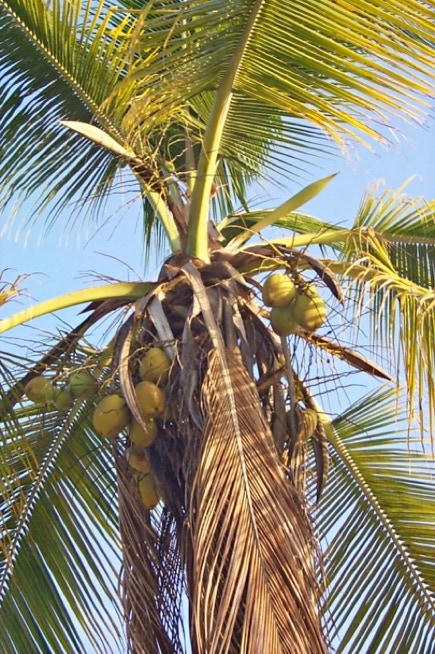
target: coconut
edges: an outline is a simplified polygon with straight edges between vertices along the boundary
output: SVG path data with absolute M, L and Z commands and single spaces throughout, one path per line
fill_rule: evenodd
M 144 418 L 145 428 L 134 419 L 130 422 L 129 431 L 129 437 L 131 442 L 140 447 L 148 447 L 156 440 L 157 434 L 157 424 L 154 418 Z
M 165 395 L 163 390 L 153 383 L 145 380 L 139 383 L 135 388 L 137 401 L 142 413 L 145 418 L 153 418 L 161 416 L 165 410 Z
M 294 283 L 287 275 L 280 273 L 272 273 L 266 280 L 262 289 L 262 294 L 263 302 L 267 305 L 276 308 L 284 307 L 292 301 L 296 294 L 296 288 Z
M 76 398 L 83 399 L 89 399 L 93 397 L 97 394 L 99 387 L 98 382 L 90 372 L 86 370 L 82 370 L 76 372 L 71 375 L 69 383 L 69 388 L 71 392 Z
M 167 354 L 161 349 L 157 347 L 151 347 L 142 358 L 139 365 L 139 374 L 142 380 L 150 381 L 160 385 L 163 385 L 167 382 L 171 365 L 171 360 Z
M 293 315 L 292 307 L 293 303 L 292 303 L 284 307 L 279 308 L 273 307 L 270 313 L 270 320 L 272 328 L 279 336 L 287 336 L 297 330 L 298 326 Z
M 312 284 L 307 284 L 309 285 L 304 285 L 299 291 L 300 296 L 301 295 L 306 295 L 310 297 L 320 297 L 318 290 L 316 286 Z
M 313 436 L 316 430 L 318 422 L 318 415 L 315 409 L 309 408 L 303 408 L 298 405 L 296 405 L 294 413 L 290 412 L 287 412 L 287 425 L 290 431 L 294 425 L 296 428 L 300 441 L 304 442 Z
M 29 400 L 35 403 L 48 405 L 53 399 L 54 392 L 55 390 L 51 382 L 43 376 L 37 376 L 26 384 L 24 390 Z
M 292 310 L 293 316 L 297 323 L 304 329 L 308 331 L 315 331 L 323 325 L 327 316 L 327 311 L 325 303 L 319 295 L 315 294 L 301 294 L 296 297 L 292 304 Z
M 161 498 L 155 486 L 154 481 L 151 474 L 149 473 L 140 478 L 138 485 L 138 489 L 143 503 L 146 509 L 150 510 L 155 508 Z
M 54 388 L 53 402 L 55 407 L 59 410 L 65 410 L 71 407 L 75 400 L 74 396 L 72 394 L 68 388 Z
M 145 473 L 150 473 L 150 467 L 144 450 L 133 446 L 126 449 L 126 458 L 129 464 L 134 470 Z
M 101 400 L 95 408 L 93 415 L 93 425 L 96 432 L 101 436 L 105 438 L 111 438 L 119 434 L 130 422 L 130 414 L 124 398 L 116 394 L 112 394 L 105 397 Z

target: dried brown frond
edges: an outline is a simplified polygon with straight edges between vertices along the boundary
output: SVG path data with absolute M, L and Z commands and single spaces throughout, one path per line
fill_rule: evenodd
M 250 652 L 287 653 L 326 652 L 326 646 L 317 614 L 318 586 L 313 567 L 313 538 L 303 506 L 303 499 L 285 477 L 269 426 L 265 421 L 255 386 L 238 357 L 227 349 L 224 362 L 214 349 L 210 354 L 208 367 L 201 393 L 204 428 L 199 446 L 197 470 L 191 491 L 189 516 L 192 526 L 192 568 L 190 574 L 193 585 L 193 627 L 197 653 Z
M 120 529 L 122 543 L 123 565 L 120 581 L 120 594 L 123 604 L 129 650 L 135 654 L 147 654 L 158 651 L 162 654 L 176 654 L 184 651 L 180 636 L 182 579 L 180 553 L 176 536 L 173 532 L 173 519 L 165 512 L 155 515 L 146 510 L 141 500 L 137 487 L 137 476 L 128 465 L 123 451 L 117 448 L 115 452 L 117 473 Z
M 376 377 L 389 381 L 393 381 L 392 377 L 385 371 L 372 361 L 354 350 L 343 346 L 323 336 L 313 333 L 304 332 L 304 338 L 318 347 L 348 363 L 348 364 L 356 369 Z

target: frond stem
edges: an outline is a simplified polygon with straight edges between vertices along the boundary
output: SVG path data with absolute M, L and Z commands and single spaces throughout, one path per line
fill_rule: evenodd
M 166 233 L 172 252 L 179 251 L 181 248 L 180 237 L 173 217 L 160 193 L 151 189 L 149 186 L 144 184 L 144 186 L 147 198 L 154 209 Z
M 231 60 L 229 67 L 216 92 L 204 136 L 195 183 L 192 194 L 188 230 L 187 253 L 192 256 L 207 262 L 209 262 L 207 229 L 209 216 L 209 207 L 211 192 L 215 174 L 217 161 L 226 121 L 234 93 L 234 86 L 247 49 L 251 39 L 251 35 L 265 0 L 257 0 L 254 5 L 243 30 L 237 47 Z
M 76 291 L 41 302 L 34 306 L 28 308 L 0 321 L 0 333 L 3 333 L 17 326 L 28 322 L 38 317 L 80 304 L 102 300 L 122 298 L 134 300 L 139 299 L 155 288 L 155 283 L 149 282 L 133 282 L 131 283 L 117 283 L 87 288 Z

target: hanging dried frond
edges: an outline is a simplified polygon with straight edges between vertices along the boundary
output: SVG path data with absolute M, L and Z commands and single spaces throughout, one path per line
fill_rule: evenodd
M 393 381 L 392 377 L 375 363 L 353 349 L 338 344 L 323 336 L 316 334 L 310 334 L 305 331 L 304 337 L 320 348 L 344 361 L 356 369 L 376 377 L 389 381 Z
M 257 651 L 288 653 L 325 652 L 326 646 L 315 607 L 318 599 L 318 587 L 313 568 L 313 538 L 302 506 L 301 497 L 286 479 L 279 461 L 270 429 L 264 418 L 256 389 L 239 358 L 227 349 L 224 362 L 214 349 L 210 354 L 208 367 L 201 394 L 204 429 L 198 455 L 198 464 L 191 493 L 190 516 L 192 524 L 193 558 L 190 574 L 193 584 L 193 626 L 196 642 L 196 651 L 210 653 L 237 652 L 252 652 L 253 642 Z M 267 536 L 275 534 L 273 541 Z
M 119 503 L 120 529 L 123 546 L 123 566 L 120 581 L 120 593 L 122 598 L 130 651 L 139 654 L 158 651 L 162 654 L 174 654 L 183 652 L 179 630 L 181 622 L 180 604 L 181 600 L 180 567 L 181 569 L 179 550 L 169 532 L 171 520 L 167 515 L 153 516 L 150 512 L 145 510 L 138 491 L 138 477 L 128 465 L 124 452 L 115 449 Z

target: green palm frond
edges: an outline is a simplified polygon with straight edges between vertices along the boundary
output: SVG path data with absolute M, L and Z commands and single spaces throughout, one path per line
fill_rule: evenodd
M 431 251 L 435 245 L 435 201 L 412 197 L 404 193 L 408 181 L 398 189 L 387 189 L 378 197 L 379 182 L 366 191 L 362 198 L 353 225 L 348 227 L 338 226 L 305 213 L 292 211 L 273 222 L 273 226 L 294 232 L 293 237 L 272 238 L 273 243 L 290 247 L 307 247 L 311 245 L 319 245 L 324 251 L 324 256 L 328 257 L 328 249 L 332 248 L 331 254 L 341 254 L 349 261 L 357 261 L 362 253 L 363 243 L 372 237 L 378 239 L 388 251 L 388 256 L 398 274 L 419 285 L 430 287 L 435 284 L 435 265 Z M 271 209 L 241 213 L 225 218 L 218 227 L 225 237 L 245 229 L 250 229 L 272 212 Z
M 139 56 L 117 92 L 124 94 L 132 80 L 139 84 L 134 99 L 130 99 L 132 118 L 123 117 L 125 129 L 139 132 L 146 123 L 152 133 L 153 123 L 166 113 L 160 106 L 152 118 L 154 96 L 169 109 L 177 92 L 187 100 L 211 88 L 216 90 L 207 119 L 202 152 L 198 164 L 197 182 L 192 197 L 189 251 L 201 257 L 198 241 L 204 241 L 210 193 L 213 185 L 218 158 L 222 156 L 227 126 L 232 124 L 232 112 L 237 110 L 237 102 L 245 96 L 257 102 L 255 129 L 240 139 L 241 128 L 231 144 L 239 152 L 246 140 L 261 156 L 257 164 L 264 164 L 270 142 L 271 115 L 286 116 L 274 131 L 273 140 L 279 144 L 283 134 L 287 142 L 291 135 L 292 125 L 302 119 L 339 140 L 341 129 L 345 132 L 352 128 L 373 136 L 377 133 L 366 125 L 368 113 L 386 108 L 407 113 L 406 103 L 398 103 L 396 94 L 414 95 L 414 103 L 430 86 L 422 70 L 430 67 L 430 48 L 426 48 L 421 60 L 411 64 L 412 92 L 401 72 L 405 44 L 397 39 L 397 52 L 393 54 L 390 40 L 385 38 L 385 31 L 395 29 L 381 12 L 345 12 L 328 2 L 323 3 L 324 15 L 317 6 L 257 1 L 234 3 L 225 15 L 219 2 L 201 3 L 209 15 L 199 16 L 196 0 L 184 3 L 182 12 L 178 3 L 167 2 L 166 25 L 157 23 L 172 40 L 161 47 L 155 30 L 138 34 L 136 52 L 145 53 L 143 64 Z M 414 6 L 406 21 L 416 21 L 416 34 L 429 27 Z M 162 97 L 162 82 L 169 77 L 172 93 Z M 387 80 L 393 58 L 398 67 Z M 205 24 L 208 34 L 217 34 L 215 39 L 205 38 Z M 363 45 L 368 33 L 370 23 L 370 44 Z M 341 36 L 340 27 L 346 32 L 346 44 Z M 378 41 L 373 45 L 373 34 L 381 35 Z M 202 74 L 207 61 L 207 78 Z M 352 21 L 356 42 L 352 42 Z M 223 50 L 220 36 L 226 38 Z M 149 18 L 148 5 L 143 14 Z M 364 71 L 359 79 L 354 73 Z
M 349 295 L 354 301 L 353 314 L 359 322 L 361 313 L 367 314 L 371 338 L 375 344 L 389 344 L 392 366 L 403 374 L 407 385 L 411 416 L 413 407 L 419 406 L 422 431 L 427 427 L 433 435 L 435 408 L 435 349 L 433 339 L 435 324 L 435 266 L 433 256 L 435 241 L 434 202 L 398 200 L 395 193 L 386 193 L 377 203 L 367 197 L 362 206 L 356 227 L 352 230 L 344 251 L 341 272 L 351 280 L 351 290 Z M 428 406 L 426 422 L 423 418 L 422 406 Z
M 273 226 L 289 229 L 293 236 L 273 239 L 266 245 L 251 246 L 246 249 L 247 256 L 256 253 L 258 270 L 275 269 L 278 261 L 284 264 L 283 252 L 290 248 L 320 247 L 325 258 L 322 262 L 330 272 L 335 273 L 348 290 L 345 308 L 349 321 L 367 331 L 374 347 L 387 348 L 391 368 L 389 372 L 406 382 L 410 407 L 410 419 L 415 418 L 414 410 L 418 412 L 423 435 L 426 430 L 433 445 L 435 406 L 435 350 L 433 336 L 435 325 L 435 202 L 412 199 L 403 194 L 403 187 L 395 191 L 388 188 L 378 199 L 375 186 L 364 196 L 353 226 L 346 229 L 337 227 L 302 214 L 290 213 L 281 217 Z M 221 230 L 224 235 L 235 234 L 242 229 L 256 231 L 266 216 L 273 216 L 273 212 L 254 212 L 222 221 Z M 361 336 L 359 330 L 351 337 L 357 339 Z M 304 267 L 309 268 L 313 266 L 308 259 Z M 268 253 L 261 259 L 262 251 Z
M 78 405 L 69 416 L 37 405 L 23 404 L 14 410 L 2 394 L 2 421 L 0 471 L 0 485 L 2 552 L 0 565 L 1 631 L 1 649 L 6 652 L 43 651 L 86 651 L 92 645 L 96 651 L 105 651 L 115 643 L 122 642 L 120 608 L 116 601 L 116 578 L 119 565 L 119 542 L 115 494 L 116 488 L 114 468 L 107 451 L 89 427 L 89 407 Z
M 351 652 L 405 651 L 417 654 L 427 650 L 435 635 L 435 478 L 432 458 L 423 454 L 418 440 L 410 436 L 407 427 L 406 406 L 401 408 L 395 391 L 378 391 L 360 400 L 337 418 L 327 430 L 331 445 L 331 466 L 329 479 L 317 513 L 317 525 L 325 547 L 325 568 L 328 603 L 336 633 L 335 643 L 338 652 Z
M 104 305 L 109 312 L 123 304 L 130 304 L 153 290 L 156 284 L 152 282 L 122 282 L 113 283 L 81 289 L 39 303 L 32 307 L 24 309 L 0 321 L 0 333 L 3 333 L 19 325 L 27 323 L 36 318 L 74 306 L 90 303 L 91 310 L 96 306 L 100 305 L 100 313 Z M 97 315 L 96 320 L 103 316 Z
M 235 63 L 236 51 L 244 49 L 236 74 L 232 102 L 236 112 L 238 97 L 257 101 L 256 125 L 266 118 L 265 108 L 304 120 L 338 137 L 339 132 L 357 130 L 374 135 L 374 130 L 366 126 L 368 112 L 418 112 L 417 106 L 422 102 L 421 93 L 430 92 L 432 82 L 425 75 L 432 67 L 432 51 L 430 45 L 432 9 L 417 1 L 404 5 L 396 1 L 393 11 L 389 3 L 360 2 L 348 3 L 355 11 L 349 11 L 328 0 L 321 2 L 257 2 L 241 0 L 230 5 L 212 0 L 205 2 L 190 0 L 181 5 L 173 0 L 160 4 L 149 3 L 142 13 L 143 26 L 131 41 L 136 57 L 125 80 L 111 98 L 112 105 L 121 106 L 117 98 L 133 91 L 135 99 L 130 113 L 124 116 L 125 125 L 138 133 L 141 121 L 158 120 L 164 111 L 156 109 L 154 119 L 148 117 L 161 82 L 165 88 L 169 80 L 175 90 L 172 95 L 159 99 L 162 107 L 194 97 L 201 89 L 215 89 Z M 283 131 L 291 134 L 292 121 Z M 406 38 L 402 27 L 405 22 L 408 27 Z M 227 120 L 233 116 L 231 108 Z
M 297 234 L 308 235 L 312 245 L 320 240 L 320 245 L 330 244 L 325 238 L 325 233 L 329 233 L 333 232 L 335 237 L 339 236 L 338 243 L 338 248 L 340 245 L 339 239 L 343 237 L 343 229 L 333 224 L 323 221 L 310 214 L 298 211 L 292 211 L 288 215 L 284 216 L 273 222 L 274 227 L 288 230 Z M 227 243 L 244 230 L 249 230 L 256 225 L 272 212 L 272 209 L 264 209 L 238 213 L 232 216 L 230 215 L 219 223 L 218 228 Z M 308 241 L 302 244 L 307 245 Z M 272 242 L 276 242 L 275 238 Z M 285 239 L 288 241 L 292 239 Z
M 361 202 L 354 225 L 354 230 L 373 230 L 377 238 L 384 244 L 388 251 L 388 255 L 396 271 L 402 276 L 419 285 L 430 288 L 435 286 L 435 261 L 433 255 L 433 249 L 435 245 L 435 200 L 427 201 L 421 198 L 412 198 L 404 193 L 406 182 L 402 187 L 396 190 L 386 189 L 380 197 L 376 198 L 377 185 L 366 193 Z M 348 245 L 348 253 L 352 252 L 352 241 Z
M 234 196 L 239 203 L 248 185 L 268 163 L 271 170 L 284 172 L 301 167 L 300 151 L 328 148 L 328 138 L 340 142 L 343 135 L 379 137 L 375 122 L 369 125 L 369 115 L 382 116 L 383 121 L 398 113 L 415 117 L 425 106 L 424 95 L 432 93 L 432 9 L 422 2 L 401 3 L 355 2 L 343 6 L 332 1 L 288 2 L 240 0 L 231 4 L 208 0 L 149 2 L 144 9 L 129 1 L 115 8 L 106 1 L 77 0 L 66 5 L 58 0 L 48 5 L 39 0 L 30 5 L 26 0 L 1 0 L 0 9 L 2 40 L 0 59 L 3 79 L 10 82 L 3 98 L 2 133 L 6 134 L 0 179 L 8 180 L 3 201 L 16 199 L 18 193 L 41 194 L 39 208 L 51 197 L 59 200 L 53 212 L 77 198 L 103 197 L 113 182 L 118 162 L 94 147 L 84 149 L 80 138 L 65 133 L 56 122 L 59 118 L 94 122 L 164 174 L 168 166 L 175 166 L 180 182 L 189 184 L 191 165 L 201 168 L 200 151 L 203 144 L 208 158 L 206 132 L 212 132 L 220 115 L 212 159 L 204 170 L 207 186 L 201 193 L 208 203 L 212 182 L 216 183 L 221 206 L 233 211 Z M 216 108 L 223 98 L 223 83 L 233 78 L 224 113 Z M 149 225 L 152 221 L 151 208 L 147 205 Z
M 382 354 L 387 355 L 391 366 L 390 373 L 406 383 L 409 403 L 409 420 L 418 417 L 421 425 L 422 437 L 433 443 L 435 407 L 435 350 L 433 336 L 435 328 L 435 291 L 431 288 L 418 285 L 399 275 L 382 245 L 376 241 L 377 256 L 370 252 L 365 253 L 367 263 L 363 265 L 345 263 L 349 275 L 354 280 L 348 294 L 352 301 L 347 304 L 350 320 L 368 330 L 374 347 L 386 348 Z
M 75 2 L 67 5 L 57 0 L 49 6 L 41 0 L 33 3 L 3 0 L 0 4 L 0 28 L 2 32 L 2 44 L 0 52 L 2 120 L 2 153 L 0 171 L 2 207 L 32 197 L 35 211 L 39 211 L 51 201 L 50 209 L 53 214 L 74 200 L 95 199 L 96 209 L 113 181 L 117 163 L 109 154 L 97 147 L 83 147 L 83 141 L 67 132 L 57 121 L 66 118 L 87 121 L 96 120 L 118 138 L 119 133 L 99 106 L 118 78 L 123 56 L 119 49 L 114 50 L 115 40 L 109 41 L 108 28 L 112 19 L 112 13 L 107 3 Z

